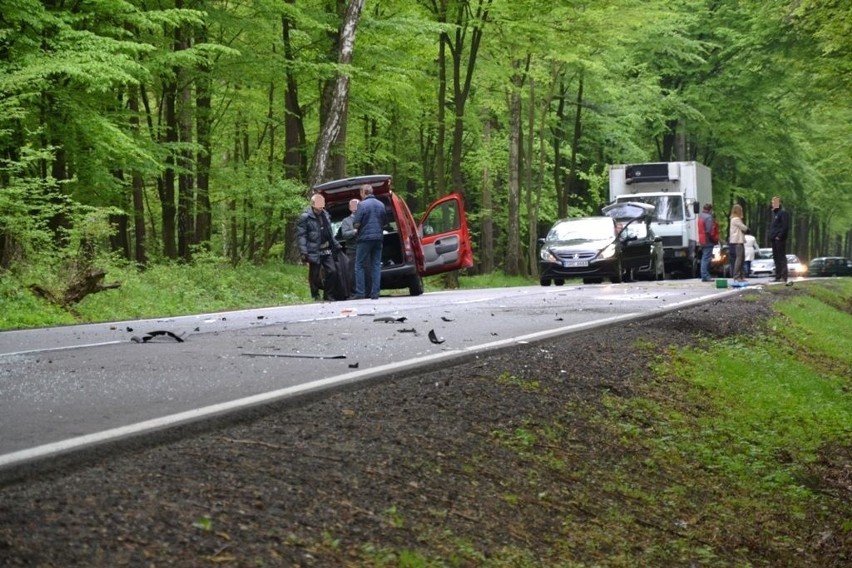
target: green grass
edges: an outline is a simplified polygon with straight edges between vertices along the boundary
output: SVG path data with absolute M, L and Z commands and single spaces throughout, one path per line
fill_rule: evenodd
M 33 284 L 38 284 L 60 294 L 64 286 L 51 271 L 32 268 L 22 272 L 5 274 L 0 282 L 0 330 L 70 324 L 172 316 L 294 304 L 310 301 L 306 267 L 277 263 L 262 266 L 244 265 L 234 268 L 225 263 L 200 261 L 188 266 L 178 264 L 156 265 L 142 272 L 128 266 L 116 265 L 108 266 L 105 282 L 120 282 L 119 288 L 88 295 L 74 307 L 74 315 L 32 295 L 28 287 Z
M 527 505 L 559 516 L 559 527 L 549 526 L 548 547 L 490 549 L 487 557 L 470 542 L 425 524 L 411 524 L 422 547 L 417 551 L 386 548 L 361 551 L 366 565 L 446 566 L 477 565 L 498 567 L 589 566 L 842 566 L 850 549 L 848 544 L 825 548 L 820 543 L 852 542 L 852 513 L 844 490 L 852 448 L 852 311 L 844 310 L 852 298 L 852 280 L 798 284 L 796 294 L 775 304 L 777 314 L 760 334 L 707 342 L 693 349 L 666 349 L 651 355 L 653 380 L 636 384 L 636 391 L 625 396 L 603 392 L 600 406 L 590 403 L 570 404 L 547 421 L 519 415 L 504 427 L 488 433 L 491 444 L 518 457 L 505 463 L 523 464 L 521 475 L 500 477 L 498 499 L 521 517 Z M 485 453 L 463 470 L 475 487 L 481 470 L 488 480 L 504 461 Z M 531 378 L 503 374 L 495 378 L 501 386 L 531 395 L 548 396 L 548 388 L 527 389 Z M 549 478 L 558 480 L 543 493 L 541 482 Z M 652 347 L 638 340 L 634 347 L 648 353 Z

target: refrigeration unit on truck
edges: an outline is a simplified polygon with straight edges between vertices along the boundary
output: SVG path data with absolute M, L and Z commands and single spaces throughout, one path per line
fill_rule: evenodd
M 655 206 L 655 219 L 651 225 L 654 233 L 662 238 L 665 272 L 673 276 L 693 277 L 697 274 L 700 255 L 697 251 L 697 217 L 703 203 L 712 203 L 711 171 L 707 166 L 693 161 L 613 165 L 609 166 L 610 203 L 632 201 L 646 203 Z

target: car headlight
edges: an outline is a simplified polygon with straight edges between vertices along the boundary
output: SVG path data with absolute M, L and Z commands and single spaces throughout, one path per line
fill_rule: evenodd
M 605 247 L 598 255 L 599 259 L 608 259 L 613 257 L 616 253 L 616 247 L 615 243 L 611 243 Z
M 548 249 L 542 248 L 540 252 L 540 258 L 543 262 L 558 263 L 558 260 Z

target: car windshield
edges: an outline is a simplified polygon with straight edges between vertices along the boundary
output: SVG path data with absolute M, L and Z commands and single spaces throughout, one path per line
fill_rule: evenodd
M 646 224 L 637 221 L 627 225 L 622 234 L 622 238 L 630 238 L 643 239 L 648 237 L 648 228 Z
M 552 227 L 547 236 L 547 241 L 566 242 L 582 242 L 589 241 L 610 240 L 614 238 L 614 226 L 612 220 L 608 218 L 600 219 L 579 219 L 562 221 Z
M 683 201 L 679 195 L 643 196 L 630 195 L 625 197 L 630 201 L 644 203 L 654 206 L 655 209 L 654 220 L 658 222 L 667 222 L 682 221 L 684 217 Z
M 798 263 L 800 262 L 797 256 L 792 254 L 787 254 L 786 257 L 788 263 Z

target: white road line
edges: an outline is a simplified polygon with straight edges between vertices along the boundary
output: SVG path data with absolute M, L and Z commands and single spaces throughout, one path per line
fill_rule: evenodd
M 0 353 L 0 357 L 23 355 L 46 352 L 66 350 L 90 347 L 95 347 L 123 343 L 128 342 L 125 340 L 116 340 L 112 341 L 87 344 L 72 345 L 50 348 L 44 348 L 29 350 L 14 352 Z

